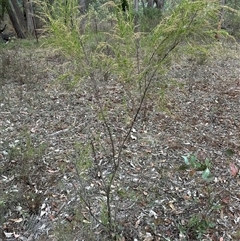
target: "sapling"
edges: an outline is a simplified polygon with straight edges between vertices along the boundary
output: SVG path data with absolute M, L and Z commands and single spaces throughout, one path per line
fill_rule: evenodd
M 115 238 L 118 233 L 118 212 L 122 203 L 117 203 L 116 195 L 120 192 L 115 191 L 114 186 L 118 179 L 120 168 L 124 163 L 124 150 L 130 143 L 130 136 L 134 126 L 138 120 L 150 90 L 154 91 L 153 83 L 160 82 L 163 74 L 171 65 L 171 59 L 181 51 L 177 48 L 183 45 L 188 45 L 192 48 L 199 45 L 201 39 L 214 39 L 214 30 L 209 21 L 216 18 L 218 8 L 217 1 L 196 1 L 184 0 L 149 33 L 137 32 L 134 15 L 118 11 L 118 6 L 112 2 L 102 5 L 108 17 L 102 20 L 94 9 L 83 16 L 78 13 L 78 1 L 73 1 L 76 5 L 69 5 L 68 12 L 72 12 L 71 21 L 71 27 L 67 24 L 65 12 L 62 8 L 66 7 L 55 1 L 50 12 L 41 1 L 46 15 L 46 24 L 49 36 L 45 41 L 63 53 L 72 60 L 75 66 L 74 70 L 80 82 L 89 83 L 88 91 L 95 102 L 91 101 L 91 108 L 95 111 L 94 119 L 102 125 L 92 127 L 88 126 L 88 149 L 90 144 L 92 150 L 88 157 L 84 156 L 87 152 L 78 158 L 80 162 L 89 157 L 93 159 L 92 164 L 96 167 L 100 184 L 98 188 L 86 187 L 92 181 L 89 167 L 89 180 L 86 175 L 82 175 L 76 162 L 76 170 L 80 185 L 79 189 L 76 189 L 83 203 L 94 220 L 104 226 L 111 238 Z M 122 92 L 119 104 L 113 105 L 106 81 L 111 81 L 111 76 Z M 115 125 L 122 124 L 111 120 L 113 113 L 117 116 L 120 110 L 128 121 L 118 128 L 122 133 L 115 132 Z M 202 168 L 194 156 L 184 157 L 186 165 L 194 169 Z M 206 159 L 203 179 L 209 178 L 210 174 L 209 168 L 210 162 Z M 131 98 L 135 103 L 132 114 L 128 108 Z M 95 190 L 103 199 L 97 200 L 93 195 Z M 78 27 L 84 18 L 84 32 Z M 108 23 L 111 17 L 111 24 Z M 92 193 L 88 191 L 94 189 Z

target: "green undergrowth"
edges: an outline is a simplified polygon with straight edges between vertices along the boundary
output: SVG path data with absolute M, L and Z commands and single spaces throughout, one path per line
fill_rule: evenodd
M 120 187 L 117 191 L 113 188 L 119 180 L 119 173 L 124 161 L 123 149 L 128 146 L 132 131 L 134 126 L 144 110 L 149 97 L 164 105 L 165 91 L 169 84 L 164 77 L 173 64 L 184 55 L 194 56 L 196 62 L 203 64 L 211 55 L 212 48 L 216 51 L 220 47 L 215 39 L 219 10 L 219 1 L 190 1 L 184 0 L 158 22 L 153 23 L 146 28 L 146 19 L 151 17 L 151 12 L 145 14 L 143 19 L 132 11 L 123 13 L 114 2 L 108 2 L 99 7 L 98 11 L 93 8 L 83 15 L 78 13 L 78 1 L 72 1 L 65 5 L 56 0 L 53 5 L 40 4 L 45 15 L 43 19 L 46 24 L 47 37 L 44 44 L 60 52 L 71 60 L 72 68 L 59 78 L 62 80 L 81 87 L 81 83 L 87 81 L 91 87 L 89 91 L 96 100 L 95 109 L 97 113 L 95 119 L 103 126 L 89 133 L 87 144 L 78 145 L 75 156 L 72 160 L 75 166 L 80 187 L 77 191 L 80 199 L 78 205 L 88 210 L 87 219 L 90 223 L 99 224 L 108 235 L 109 239 L 116 240 L 122 229 L 118 224 L 118 207 L 122 205 L 115 200 L 121 198 L 122 204 L 130 197 Z M 122 98 L 116 106 L 110 103 L 111 96 L 106 90 L 112 80 L 122 89 Z M 123 113 L 127 125 L 119 127 L 125 129 L 125 134 L 114 133 L 114 121 L 112 121 L 112 113 Z M 189 222 L 189 229 L 195 229 L 200 225 L 205 230 L 212 225 L 204 224 L 204 220 L 196 219 Z M 101 184 L 99 189 L 90 186 L 93 169 L 97 172 Z M 196 169 L 197 162 L 189 160 L 186 156 L 185 163 Z M 203 178 L 208 178 L 208 164 L 206 160 Z M 95 200 L 95 195 L 100 195 L 102 200 Z M 87 193 L 86 188 L 93 191 Z M 99 154 L 103 159 L 98 159 Z

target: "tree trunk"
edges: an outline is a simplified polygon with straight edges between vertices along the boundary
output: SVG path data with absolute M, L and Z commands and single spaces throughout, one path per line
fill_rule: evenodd
M 79 0 L 79 4 L 80 12 L 81 14 L 85 14 L 86 10 L 86 0 Z
M 28 33 L 31 33 L 29 34 L 34 35 L 35 29 L 34 18 L 33 14 L 33 10 L 32 1 L 30 0 L 23 0 L 23 4 L 25 9 L 26 14 L 27 24 Z
M 225 0 L 220 0 L 220 9 L 218 18 L 219 20 L 218 30 L 222 29 L 221 28 L 224 24 L 224 9 L 225 8 L 221 7 L 225 5 Z
M 14 10 L 15 14 L 16 12 L 17 17 L 19 20 L 19 21 L 24 28 L 26 29 L 26 23 L 23 12 L 22 11 L 20 8 L 19 4 L 18 6 L 18 1 L 14 0 L 9 0 L 10 4 L 13 6 Z
M 148 0 L 147 8 L 148 7 L 149 8 L 153 8 L 154 0 Z
M 163 9 L 164 5 L 164 0 L 155 0 L 156 6 L 157 8 L 162 9 Z
M 24 16 L 16 0 L 9 0 L 9 1 L 6 7 L 7 7 L 7 11 L 9 15 L 10 19 L 18 37 L 21 38 L 26 38 L 26 24 L 24 18 Z
M 134 0 L 134 10 L 137 11 L 138 11 L 139 5 L 139 1 L 138 0 Z
M 219 5 L 220 3 L 220 8 L 218 19 L 218 23 L 217 30 L 215 37 L 218 41 L 220 38 L 219 32 L 222 28 L 224 24 L 224 11 L 223 7 L 221 7 L 222 6 L 226 5 L 225 4 L 225 0 L 220 0 Z

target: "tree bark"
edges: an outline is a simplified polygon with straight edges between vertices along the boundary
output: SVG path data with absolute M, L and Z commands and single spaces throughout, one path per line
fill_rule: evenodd
M 26 29 L 26 23 L 23 12 L 21 10 L 19 4 L 18 6 L 18 1 L 14 0 L 9 0 L 9 1 L 12 5 L 16 14 L 18 19 L 19 19 L 20 24 Z
M 155 4 L 156 2 L 156 7 L 160 9 L 163 9 L 164 5 L 164 0 L 154 0 Z
M 26 24 L 24 18 L 24 16 L 16 0 L 9 0 L 9 1 L 6 7 L 11 21 L 14 28 L 18 37 L 21 38 L 26 38 Z
M 32 1 L 30 0 L 23 0 L 23 3 L 25 10 L 27 22 L 27 26 L 28 32 L 29 33 L 32 35 L 34 35 L 35 27 L 34 21 L 33 10 Z
M 79 8 L 81 14 L 85 14 L 86 10 L 86 0 L 79 0 L 79 6 L 80 10 Z
M 220 6 L 220 9 L 218 18 L 219 18 L 218 30 L 220 30 L 224 24 L 224 9 L 225 8 L 221 7 L 225 5 L 225 0 L 220 0 L 220 4 L 219 2 Z
M 138 0 L 134 0 L 134 10 L 137 11 L 138 11 L 139 5 L 139 1 Z
M 153 8 L 154 0 L 148 0 L 147 8 L 148 7 L 149 8 Z

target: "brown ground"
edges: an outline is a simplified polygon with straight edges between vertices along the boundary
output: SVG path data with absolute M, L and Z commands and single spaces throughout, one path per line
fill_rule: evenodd
M 240 51 L 235 45 L 227 48 L 222 56 L 205 63 L 193 63 L 192 59 L 173 65 L 172 70 L 164 78 L 162 86 L 166 86 L 165 99 L 150 95 L 138 117 L 130 138 L 124 148 L 122 161 L 112 189 L 113 197 L 112 204 L 115 208 L 118 228 L 122 230 L 119 240 L 212 240 L 217 241 L 240 240 L 240 175 L 238 169 L 240 165 Z M 131 117 L 135 110 L 137 101 L 134 97 L 124 100 L 125 89 L 114 80 L 102 81 L 98 101 L 91 90 L 91 84 L 89 80 L 80 84 L 82 89 L 67 91 L 54 81 L 58 75 L 49 70 L 63 72 L 64 59 L 39 48 L 30 53 L 17 48 L 9 48 L 1 51 L 2 57 L 0 124 L 0 224 L 2 228 L 1 240 L 51 240 L 109 240 L 100 225 L 90 217 L 85 204 L 79 199 L 79 192 L 89 201 L 93 214 L 104 222 L 104 203 L 106 203 L 103 181 L 112 171 L 111 144 L 99 113 L 99 99 L 107 110 L 114 141 L 116 146 L 125 134 Z M 197 153 L 199 162 L 203 163 L 207 157 L 211 160 L 212 181 L 208 182 L 202 179 L 201 173 L 193 170 L 179 170 L 180 165 L 184 164 L 182 156 L 191 153 Z M 88 153 L 92 150 L 90 139 L 95 147 L 95 156 L 93 165 Z M 75 172 L 78 165 L 79 172 Z

